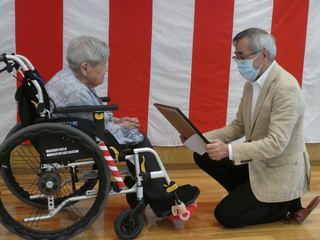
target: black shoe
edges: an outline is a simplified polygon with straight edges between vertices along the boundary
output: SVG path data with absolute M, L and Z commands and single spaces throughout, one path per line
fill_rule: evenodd
M 187 206 L 194 202 L 200 194 L 200 190 L 195 186 L 187 185 L 185 185 L 177 188 L 175 191 L 178 196 L 179 200 Z M 171 207 L 175 205 L 175 197 L 173 196 L 169 198 L 169 199 L 161 201 L 157 201 L 149 200 L 149 204 L 153 211 L 156 215 L 158 217 L 165 217 L 171 214 Z

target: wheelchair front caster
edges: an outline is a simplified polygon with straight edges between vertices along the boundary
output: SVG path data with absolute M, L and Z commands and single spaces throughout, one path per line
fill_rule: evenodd
M 117 235 L 120 239 L 127 240 L 133 239 L 137 237 L 141 232 L 143 228 L 144 222 L 143 218 L 141 213 L 139 212 L 134 213 L 134 209 L 129 209 L 122 211 L 117 217 L 114 223 L 114 229 Z

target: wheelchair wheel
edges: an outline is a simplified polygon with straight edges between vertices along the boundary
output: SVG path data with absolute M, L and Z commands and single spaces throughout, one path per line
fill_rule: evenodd
M 9 137 L 11 135 L 19 130 L 21 130 L 23 127 L 22 123 L 20 122 L 16 124 L 8 133 L 5 138 Z
M 133 239 L 137 237 L 141 232 L 143 228 L 144 222 L 142 215 L 139 211 L 135 217 L 130 217 L 131 213 L 135 210 L 131 209 L 127 209 L 127 210 L 122 211 L 117 217 L 114 223 L 114 229 L 117 235 L 120 239 L 127 240 Z
M 98 146 L 93 140 L 84 133 L 72 127 L 53 123 L 42 123 L 23 128 L 9 135 L 0 146 L 0 162 L 1 170 L 0 187 L 1 194 L 0 203 L 0 221 L 8 230 L 24 239 L 68 239 L 80 233 L 90 226 L 99 216 L 103 210 L 107 201 L 110 183 L 110 172 Z M 88 191 L 86 183 L 90 186 Z
M 47 199 L 41 198 L 43 199 L 34 199 L 30 198 L 33 194 L 31 189 L 23 186 L 20 186 L 19 179 L 16 179 L 15 171 L 19 171 L 21 170 L 20 166 L 14 165 L 12 167 L 10 161 L 6 166 L 6 170 L 1 172 L 2 177 L 8 188 L 17 198 L 31 206 L 34 206 L 38 208 L 44 208 L 44 209 L 48 207 L 48 203 Z M 83 186 L 79 187 L 74 194 L 72 192 L 70 196 L 66 195 L 59 197 L 58 195 L 54 200 L 55 207 L 59 205 L 66 199 L 72 195 L 78 195 L 76 196 L 84 195 L 88 190 L 92 190 L 97 183 L 97 179 L 88 179 L 87 181 L 83 181 Z M 16 149 L 16 154 L 22 155 L 22 157 L 26 156 L 31 157 L 37 161 L 38 161 L 36 166 L 40 166 L 40 161 L 39 154 L 35 148 L 32 144 L 24 144 L 23 148 Z M 6 137 L 7 138 L 16 132 L 23 128 L 21 122 L 19 122 L 10 130 Z M 23 164 L 28 164 L 28 159 L 26 158 L 21 160 L 25 163 Z M 68 202 L 67 205 L 75 204 L 73 202 Z M 92 169 L 93 171 L 96 169 Z M 68 180 L 71 181 L 71 179 Z

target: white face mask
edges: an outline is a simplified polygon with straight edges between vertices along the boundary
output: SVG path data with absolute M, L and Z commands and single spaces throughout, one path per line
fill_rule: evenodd
M 253 59 L 247 59 L 243 60 L 243 63 L 239 61 L 237 63 L 238 68 L 241 75 L 246 79 L 251 82 L 255 82 L 255 80 L 257 77 L 263 64 L 262 63 L 258 69 L 255 69 L 253 65 L 253 61 L 259 56 L 261 52 Z

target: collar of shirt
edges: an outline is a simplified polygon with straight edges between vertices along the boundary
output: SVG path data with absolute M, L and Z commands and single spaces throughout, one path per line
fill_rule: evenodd
M 268 75 L 272 68 L 275 63 L 275 61 L 273 61 L 266 71 L 259 77 L 257 81 L 253 82 L 252 85 L 253 85 L 257 84 L 260 88 L 261 89 Z
M 261 89 L 263 85 L 264 84 L 267 77 L 275 62 L 274 60 L 271 65 L 268 68 L 258 79 L 258 80 L 252 83 L 251 83 L 253 87 L 252 103 L 251 110 L 251 119 L 250 126 L 251 126 L 253 114 L 255 109 L 256 103 L 258 99 Z

